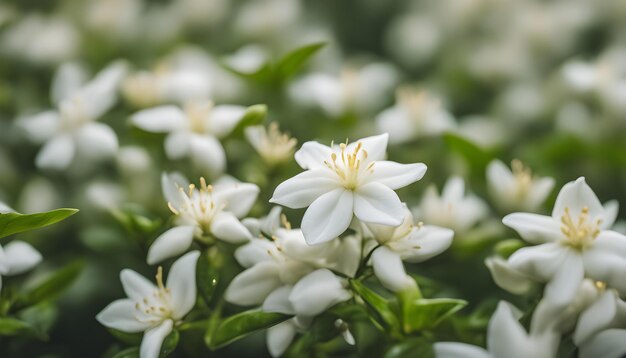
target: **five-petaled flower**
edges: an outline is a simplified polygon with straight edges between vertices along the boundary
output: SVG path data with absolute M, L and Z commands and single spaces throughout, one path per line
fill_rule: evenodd
M 427 168 L 423 163 L 403 164 L 384 160 L 388 138 L 387 133 L 361 139 L 353 143 L 327 146 L 314 142 L 306 142 L 295 154 L 296 161 L 305 171 L 282 183 L 277 187 L 270 201 L 292 208 L 308 208 L 303 218 L 301 227 L 308 244 L 318 244 L 331 240 L 342 234 L 349 226 L 354 215 L 363 222 L 392 226 L 399 226 L 404 218 L 403 205 L 394 190 L 408 185 L 422 178 Z

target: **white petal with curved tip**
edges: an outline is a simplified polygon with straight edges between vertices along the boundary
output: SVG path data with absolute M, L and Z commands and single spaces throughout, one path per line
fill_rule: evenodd
M 208 170 L 211 174 L 218 174 L 223 172 L 226 166 L 226 158 L 223 146 L 221 144 L 215 137 L 208 136 L 192 135 L 190 139 L 190 155 L 193 162 L 199 168 Z
M 576 295 L 578 289 L 584 278 L 584 273 L 585 275 L 583 260 L 579 253 L 572 251 L 570 251 L 559 266 L 555 274 L 547 284 L 545 290 L 544 298 L 555 305 L 566 305 L 572 302 Z
M 278 357 L 282 355 L 286 351 L 293 339 L 296 333 L 296 328 L 292 321 L 288 320 L 289 321 L 282 322 L 272 327 L 267 330 L 267 346 L 270 353 L 273 357 Z
M 293 286 L 287 285 L 278 288 L 271 292 L 264 301 L 261 309 L 265 312 L 274 312 L 286 314 L 291 315 L 295 314 L 293 307 L 289 299 Z
M 532 286 L 532 280 L 527 276 L 511 268 L 507 261 L 498 256 L 485 259 L 485 263 L 489 270 L 495 283 L 500 287 L 514 294 L 520 295 L 529 291 Z
M 530 190 L 526 199 L 526 206 L 528 210 L 536 210 L 545 200 L 552 191 L 556 181 L 552 178 L 546 177 L 548 178 L 540 178 L 535 181 Z
M 246 107 L 234 105 L 219 105 L 214 107 L 209 117 L 211 132 L 219 138 L 221 138 L 229 134 L 243 118 L 246 112 Z
M 584 342 L 592 337 L 600 331 L 609 327 L 610 323 L 615 317 L 617 310 L 616 301 L 618 298 L 614 292 L 610 291 L 606 291 L 589 307 L 583 311 L 579 318 L 573 337 L 574 342 L 578 347 Z
M 226 291 L 224 296 L 226 301 L 236 304 L 244 306 L 261 304 L 272 291 L 281 285 L 279 278 L 279 269 L 274 262 L 261 262 L 237 275 L 231 282 Z
M 114 131 L 107 125 L 100 123 L 88 123 L 79 130 L 77 134 L 77 146 L 81 154 L 88 158 L 98 159 L 111 157 L 118 150 L 118 140 Z
M 427 168 L 423 163 L 407 164 L 402 164 L 390 161 L 377 161 L 372 168 L 373 172 L 368 176 L 366 177 L 365 182 L 376 182 L 385 185 L 391 189 L 398 189 L 404 187 L 421 179 L 425 175 Z
M 616 289 L 622 294 L 626 294 L 626 282 L 624 278 L 626 274 L 626 258 L 617 251 L 610 251 L 603 247 L 592 247 L 585 251 L 582 256 L 586 273 L 589 278 L 607 283 L 609 287 Z M 605 231 L 597 239 L 601 238 Z
M 146 131 L 158 133 L 167 133 L 186 128 L 188 121 L 183 111 L 176 106 L 170 105 L 166 105 L 140 111 L 131 116 L 131 122 L 136 126 Z
M 397 226 L 401 224 L 404 219 L 404 207 L 396 193 L 388 187 L 380 183 L 372 182 L 360 187 L 354 191 L 354 213 L 357 218 L 364 222 L 393 226 Z
M 248 229 L 244 226 L 234 214 L 229 212 L 222 211 L 217 213 L 213 219 L 211 225 L 211 233 L 216 237 L 221 240 L 232 243 L 241 243 L 251 240 L 252 236 Z
M 69 135 L 64 134 L 62 135 L 56 136 L 49 140 L 38 153 L 35 160 L 35 163 L 38 168 L 45 169 L 52 169 L 59 170 L 66 169 L 72 161 L 75 155 L 75 144 L 72 137 Z
M 525 350 L 530 348 L 528 342 L 528 335 L 524 329 L 515 317 L 508 303 L 500 301 L 495 312 L 490 320 L 488 328 L 487 346 L 490 353 L 495 357 L 505 357 L 510 356 L 512 349 L 516 356 L 520 356 L 517 351 L 520 349 Z
M 381 161 L 385 159 L 389 135 L 386 133 L 382 134 L 368 137 L 357 140 L 349 144 L 346 149 L 347 152 L 352 152 L 359 142 L 362 144 L 362 148 L 367 151 L 367 158 L 360 165 L 366 165 L 371 162 L 377 161 Z
M 200 255 L 200 251 L 191 251 L 174 262 L 168 274 L 166 286 L 171 295 L 172 317 L 177 320 L 182 319 L 193 307 L 196 301 L 196 267 L 197 261 Z
M 175 160 L 183 158 L 189 154 L 191 145 L 191 138 L 193 134 L 185 130 L 179 130 L 171 133 L 166 136 L 164 144 L 165 152 L 169 159 Z
M 600 228 L 605 229 L 610 229 L 614 224 L 617 218 L 619 211 L 619 202 L 616 200 L 611 200 L 603 204 L 605 213 L 604 214 L 604 220 L 600 224 Z
M 310 142 L 305 142 L 299 150 L 295 152 L 294 156 L 296 161 L 300 167 L 306 170 L 311 169 L 315 169 L 326 168 L 324 161 L 330 160 L 333 150 L 329 147 L 314 141 L 308 141 Z
M 453 342 L 438 342 L 433 345 L 434 353 L 437 358 L 493 358 L 487 351 L 480 347 L 474 346 L 469 344 Z
M 529 213 L 514 213 L 506 216 L 502 219 L 503 224 L 515 230 L 525 240 L 534 244 L 557 241 L 563 237 L 559 226 L 552 217 Z
M 443 252 L 451 245 L 454 233 L 451 229 L 428 225 L 418 228 L 414 228 L 408 236 L 402 241 L 406 241 L 410 246 L 406 248 L 400 253 L 403 259 L 412 263 L 422 262 L 431 258 Z M 395 243 L 391 242 L 390 245 L 393 249 Z
M 23 129 L 29 140 L 38 144 L 42 143 L 54 136 L 59 127 L 60 121 L 60 117 L 58 111 L 50 110 L 30 116 L 19 118 L 17 122 L 18 126 Z
M 179 207 L 184 201 L 179 189 L 180 188 L 186 189 L 189 185 L 189 182 L 182 174 L 175 172 L 171 173 L 162 173 L 161 180 L 161 185 L 164 196 L 167 202 L 172 204 L 175 207 Z
M 138 321 L 135 317 L 135 301 L 128 299 L 120 299 L 114 301 L 104 308 L 95 318 L 104 326 L 125 332 L 131 333 L 140 332 L 150 327 L 150 323 L 142 322 Z
M 384 286 L 392 291 L 397 292 L 409 287 L 414 286 L 415 282 L 406 274 L 400 255 L 390 250 L 387 247 L 383 246 L 375 250 L 372 255 L 372 265 L 376 276 Z
M 462 177 L 454 176 L 448 179 L 445 184 L 442 190 L 441 197 L 444 201 L 452 203 L 458 202 L 462 200 L 465 192 L 465 182 Z
M 500 160 L 493 160 L 487 165 L 486 176 L 488 186 L 496 198 L 501 195 L 505 195 L 515 189 L 516 185 L 515 179 L 510 169 Z
M 239 218 L 241 218 L 248 214 L 255 202 L 260 191 L 259 187 L 257 185 L 248 183 L 235 183 L 231 184 L 218 184 L 213 186 L 213 196 L 215 200 L 225 205 L 224 210 L 234 213 Z
M 138 301 L 142 300 L 146 297 L 153 294 L 158 288 L 150 281 L 141 275 L 134 271 L 129 269 L 123 269 L 120 274 L 120 278 L 124 291 L 128 297 L 134 301 Z
M 408 112 L 403 108 L 399 106 L 395 106 L 382 111 L 376 118 L 376 124 L 380 132 L 385 132 L 389 134 L 389 142 L 393 144 L 399 144 L 407 142 L 416 137 L 417 127 L 411 119 Z
M 239 264 L 247 268 L 255 265 L 263 261 L 268 261 L 272 259 L 268 251 L 276 248 L 273 242 L 269 241 L 270 240 L 256 238 L 251 240 L 248 244 L 243 245 L 236 250 L 234 256 Z
M 339 188 L 326 193 L 321 196 L 312 203 L 304 214 L 301 225 L 302 231 L 307 243 L 313 245 L 329 241 L 339 236 L 349 227 L 353 214 L 353 204 L 354 200 L 352 192 Z
M 575 181 L 570 182 L 564 185 L 558 195 L 553 209 L 552 216 L 555 220 L 560 221 L 562 216 L 565 212 L 567 207 L 573 220 L 576 221 L 579 214 L 582 212 L 583 208 L 587 208 L 590 220 L 595 220 L 599 218 L 604 220 L 604 208 L 599 200 L 593 191 L 586 182 L 584 177 L 580 177 Z
M 560 244 L 554 243 L 549 243 L 536 246 L 522 248 L 518 250 L 509 257 L 508 261 L 512 268 L 525 274 L 540 282 L 547 282 L 554 276 L 565 258 L 567 252 Z
M 351 294 L 344 288 L 340 279 L 327 269 L 318 269 L 305 276 L 295 284 L 289 298 L 289 300 L 292 304 L 297 315 L 302 316 L 316 316 L 337 303 L 345 301 L 351 298 Z
M 270 201 L 272 203 L 276 203 L 294 209 L 302 208 L 308 206 L 322 195 L 340 187 L 338 179 L 327 169 L 312 169 L 301 173 L 283 182 L 276 188 Z
M 41 262 L 42 258 L 41 254 L 33 247 L 28 243 L 21 241 L 13 241 L 4 246 L 5 262 L 8 267 L 7 275 L 16 275 L 27 271 L 31 269 L 40 262 Z
M 608 358 L 618 358 L 626 354 L 626 334 L 626 329 L 608 329 L 598 334 L 583 345 L 580 349 L 579 358 L 595 358 L 599 357 Z
M 160 354 L 161 347 L 165 339 L 171 332 L 173 328 L 173 321 L 168 319 L 164 321 L 159 325 L 146 331 L 143 337 L 140 348 L 140 358 L 158 358 Z
M 193 241 L 193 237 L 196 230 L 196 226 L 178 226 L 168 230 L 155 239 L 148 251 L 147 259 L 147 263 L 151 265 L 158 263 L 168 258 L 179 255 L 189 249 Z

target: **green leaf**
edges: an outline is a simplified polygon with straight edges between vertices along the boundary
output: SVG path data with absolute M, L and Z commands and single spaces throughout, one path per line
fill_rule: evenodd
M 443 298 L 425 299 L 421 298 L 412 300 L 400 295 L 399 297 L 402 302 L 401 306 L 402 310 L 403 330 L 407 334 L 425 329 L 429 329 L 434 327 L 453 314 L 464 307 L 468 302 L 459 299 Z
M 113 358 L 139 358 L 139 351 L 140 353 L 139 347 L 132 347 L 127 349 L 126 349 L 119 352 L 112 357 Z
M 451 133 L 445 133 L 443 137 L 446 143 L 451 150 L 461 155 L 470 165 L 475 174 L 479 174 L 477 173 L 483 174 L 488 164 L 493 158 L 493 154 L 478 146 L 469 140 L 457 134 Z
M 292 316 L 276 313 L 272 313 L 255 310 L 249 310 L 227 318 L 220 323 L 210 336 L 205 338 L 209 348 L 213 350 L 222 347 L 246 336 L 254 332 L 271 327 L 292 317 Z
M 116 220 L 130 233 L 153 234 L 161 225 L 161 220 L 158 218 L 151 218 L 143 207 L 133 204 L 127 204 L 118 209 L 111 210 L 111 213 Z
M 361 282 L 357 280 L 351 280 L 350 283 L 352 288 L 364 301 L 372 319 L 380 326 L 391 331 L 397 331 L 399 327 L 399 321 L 397 315 L 395 314 L 389 301 L 367 287 Z
M 180 336 L 178 331 L 177 330 L 173 330 L 165 339 L 162 344 L 159 357 L 164 358 L 171 354 L 176 348 L 178 344 Z
M 143 333 L 142 332 L 134 333 L 130 333 L 110 328 L 108 330 L 111 334 L 112 335 L 122 342 L 123 342 L 129 345 L 139 345 L 141 342 Z
M 283 56 L 276 65 L 276 70 L 281 81 L 283 81 L 295 75 L 306 63 L 310 58 L 326 45 L 325 43 L 314 43 L 301 47 L 290 52 Z
M 399 358 L 410 357 L 431 358 L 435 358 L 435 356 L 433 348 L 432 343 L 428 342 L 423 339 L 410 339 L 405 341 L 395 344 L 389 348 L 389 350 L 385 353 L 384 358 Z
M 248 107 L 243 117 L 232 132 L 234 136 L 239 136 L 243 135 L 243 132 L 246 127 L 262 123 L 267 115 L 267 106 L 263 104 L 259 104 Z
M 0 336 L 5 336 L 28 335 L 37 335 L 36 330 L 32 326 L 25 322 L 14 318 L 7 317 L 3 318 L 0 318 Z
M 0 214 L 0 238 L 10 235 L 40 228 L 57 223 L 78 212 L 78 209 L 63 208 L 45 212 L 30 214 L 23 214 L 12 212 Z
M 81 272 L 84 265 L 83 261 L 75 261 L 56 271 L 40 284 L 36 287 L 25 293 L 20 297 L 18 299 L 15 306 L 18 309 L 30 306 L 46 300 L 52 300 L 58 296 L 74 282 Z
M 196 280 L 199 292 L 205 302 L 209 307 L 211 302 L 219 281 L 219 271 L 213 264 L 208 251 L 200 256 L 196 269 Z
M 517 239 L 507 239 L 497 243 L 494 249 L 497 254 L 506 259 L 519 249 L 527 245 L 521 240 Z

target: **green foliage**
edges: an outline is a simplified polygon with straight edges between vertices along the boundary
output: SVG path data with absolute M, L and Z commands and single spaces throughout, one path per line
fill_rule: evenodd
M 165 339 L 162 344 L 159 356 L 160 358 L 164 358 L 171 354 L 176 348 L 178 345 L 180 337 L 179 333 L 177 330 L 173 330 Z
M 3 336 L 28 335 L 36 335 L 37 332 L 32 326 L 25 322 L 17 319 L 8 317 L 3 317 L 5 318 L 0 318 L 0 335 Z
M 215 261 L 210 259 L 209 252 L 204 252 L 199 259 L 196 268 L 196 280 L 199 293 L 202 298 L 208 307 L 211 303 L 215 291 L 219 282 L 219 271 L 215 265 Z
M 291 318 L 291 316 L 278 313 L 271 313 L 258 310 L 249 310 L 229 317 L 220 322 L 218 326 L 214 329 L 208 330 L 205 339 L 207 346 L 212 349 L 216 349 L 225 346 L 254 332 L 268 328 Z
M 241 136 L 245 128 L 249 126 L 261 124 L 267 115 L 267 106 L 263 104 L 259 104 L 248 107 L 243 117 L 234 129 L 232 133 L 233 136 Z
M 63 208 L 45 212 L 30 214 L 23 214 L 12 212 L 0 214 L 0 238 L 21 232 L 33 230 L 51 225 L 61 221 L 78 212 L 78 210 L 76 209 Z
M 30 306 L 46 300 L 51 300 L 57 297 L 72 284 L 82 271 L 84 265 L 83 261 L 78 260 L 71 263 L 53 273 L 49 276 L 41 283 L 34 288 L 22 294 L 18 299 L 14 307 L 18 309 Z

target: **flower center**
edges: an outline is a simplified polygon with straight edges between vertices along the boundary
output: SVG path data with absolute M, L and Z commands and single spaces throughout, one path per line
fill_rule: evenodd
M 212 102 L 200 103 L 190 102 L 185 107 L 185 112 L 188 119 L 191 131 L 196 133 L 203 134 L 208 132 L 211 130 L 208 127 L 207 119 L 211 112 L 214 106 Z
M 570 211 L 568 207 L 564 208 L 564 213 L 561 217 L 561 231 L 567 238 L 561 242 L 565 245 L 579 250 L 586 249 L 600 233 L 601 218 L 594 221 L 589 221 L 589 209 L 585 205 L 578 216 L 578 220 L 574 221 L 570 215 Z
M 397 101 L 409 114 L 411 120 L 420 125 L 425 119 L 427 114 L 434 109 L 436 109 L 442 105 L 438 100 L 434 99 L 426 92 L 407 87 L 398 89 L 396 95 Z
M 279 163 L 291 156 L 297 143 L 296 139 L 291 137 L 287 134 L 280 131 L 278 123 L 272 122 L 268 125 L 267 136 L 263 137 L 259 149 L 265 159 L 272 163 Z
M 160 265 L 157 270 L 156 278 L 157 286 L 158 288 L 152 294 L 145 297 L 142 300 L 135 303 L 136 314 L 135 315 L 136 319 L 141 322 L 152 323 L 159 323 L 166 319 L 171 318 L 172 314 L 169 301 L 170 299 L 170 290 L 163 285 L 163 269 Z
M 340 144 L 341 151 L 339 159 L 336 153 L 331 153 L 331 161 L 324 161 L 325 165 L 334 172 L 336 173 L 345 188 L 351 190 L 355 189 L 359 184 L 358 180 L 361 167 L 361 162 L 367 159 L 368 154 L 366 150 L 362 148 L 362 143 L 358 142 L 351 154 L 346 151 L 347 145 L 344 143 Z M 373 172 L 373 167 L 376 162 L 372 162 L 364 169 L 367 171 Z
M 532 174 L 531 170 L 527 167 L 525 167 L 521 161 L 517 159 L 514 159 L 511 164 L 512 172 L 517 183 L 516 191 L 517 197 L 524 197 L 528 192 L 532 183 Z
M 214 200 L 212 193 L 214 188 L 207 184 L 203 176 L 200 180 L 200 188 L 196 188 L 194 184 L 190 184 L 186 193 L 183 187 L 179 187 L 180 196 L 183 198 L 183 202 L 177 209 L 173 204 L 168 201 L 168 206 L 171 211 L 185 222 L 198 224 L 204 233 L 209 233 L 212 220 L 216 213 L 223 209 L 223 205 L 217 205 Z

